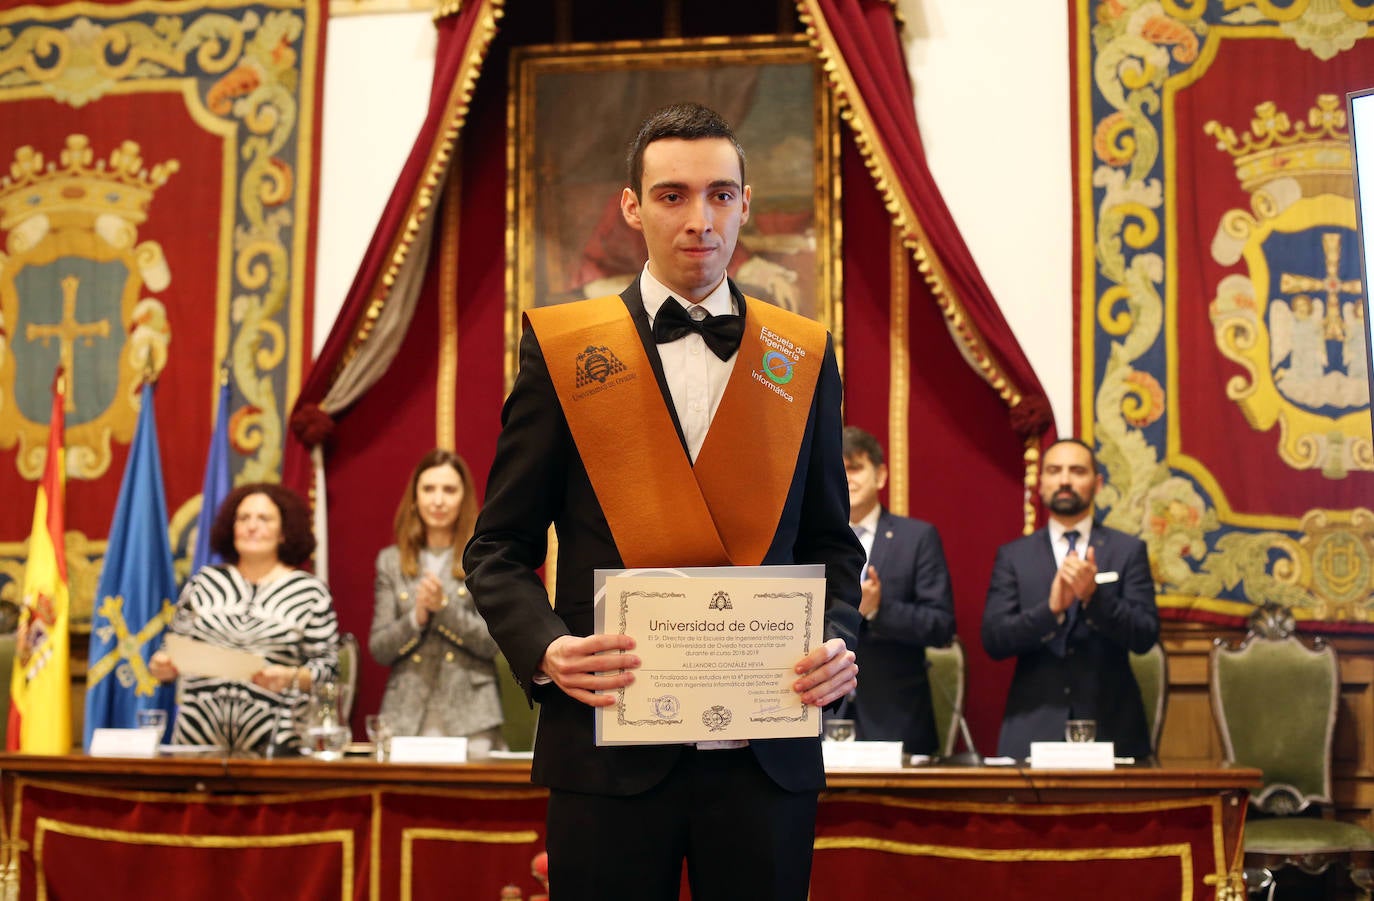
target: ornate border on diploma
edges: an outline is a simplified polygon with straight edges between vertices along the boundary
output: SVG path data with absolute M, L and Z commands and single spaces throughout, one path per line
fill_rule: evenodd
M 806 597 L 806 615 L 803 648 L 804 654 L 809 653 L 812 647 L 811 621 L 815 603 L 815 595 L 810 592 L 763 592 L 754 594 L 754 598 L 774 598 L 778 599 L 802 597 Z M 749 716 L 750 722 L 766 723 L 779 722 L 807 722 L 812 708 L 808 705 L 802 704 L 800 716 Z
M 686 598 L 686 593 L 674 592 L 622 591 L 620 595 L 618 618 L 618 633 L 625 634 L 627 625 L 627 610 L 630 598 Z M 616 691 L 616 716 L 618 725 L 646 726 L 680 725 L 682 721 L 681 717 L 675 718 L 662 717 L 651 719 L 630 720 L 625 717 L 624 688 Z

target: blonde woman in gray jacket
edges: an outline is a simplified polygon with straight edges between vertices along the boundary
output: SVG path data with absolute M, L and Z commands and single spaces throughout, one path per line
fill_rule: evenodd
M 424 455 L 413 472 L 395 517 L 396 544 L 381 551 L 376 562 L 374 617 L 369 637 L 369 651 L 377 662 L 391 669 L 380 711 L 390 719 L 394 735 L 468 736 L 470 757 L 481 759 L 492 749 L 504 748 L 500 727 L 503 720 L 494 661 L 498 650 L 465 585 L 461 561 L 462 549 L 472 533 L 477 511 L 473 479 L 465 460 L 448 450 L 436 449 Z

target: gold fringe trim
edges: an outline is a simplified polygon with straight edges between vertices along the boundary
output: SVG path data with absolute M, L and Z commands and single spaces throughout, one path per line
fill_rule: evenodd
M 818 53 L 840 109 L 840 117 L 850 125 L 865 165 L 871 175 L 905 247 L 910 251 L 920 273 L 936 301 L 951 333 L 962 346 L 962 351 L 975 370 L 998 394 L 1011 409 L 1020 404 L 1023 395 L 992 358 L 982 337 L 967 314 L 949 282 L 941 261 L 928 251 L 929 241 L 909 199 L 897 189 L 898 180 L 888 157 L 876 135 L 872 120 L 836 42 L 814 0 L 796 0 L 798 15 L 805 27 L 808 40 Z
M 908 489 L 909 464 L 908 441 L 909 429 L 910 375 L 909 274 L 908 268 L 909 257 L 897 231 L 892 229 L 890 244 L 890 271 L 891 275 L 889 349 L 890 365 L 888 431 L 889 508 L 898 515 L 906 516 L 910 507 Z
M 456 15 L 461 11 L 463 4 L 463 0 L 445 0 L 447 1 L 438 3 L 432 17 L 436 22 L 443 18 Z
M 504 16 L 505 0 L 485 0 L 487 11 L 478 15 L 464 52 L 464 61 L 449 96 L 445 118 L 447 122 L 431 149 L 419 190 L 410 202 L 401 233 L 393 239 L 388 262 L 373 290 L 374 297 L 335 370 L 335 377 L 346 367 L 369 338 L 425 219 L 433 214 L 440 186 L 451 162 L 456 141 L 465 123 L 482 65 L 496 35 L 498 20 Z M 460 7 L 462 3 L 445 4 Z
M 459 347 L 457 298 L 460 263 L 462 180 L 461 167 L 454 166 L 448 170 L 440 244 L 440 292 L 438 300 L 439 335 L 435 422 L 436 446 L 456 452 L 456 387 Z
M 1023 459 L 1025 466 L 1023 502 L 1023 535 L 1030 535 L 1035 531 L 1036 515 L 1035 499 L 1038 493 L 1038 479 L 1040 459 L 1040 437 L 1026 437 L 1024 444 Z

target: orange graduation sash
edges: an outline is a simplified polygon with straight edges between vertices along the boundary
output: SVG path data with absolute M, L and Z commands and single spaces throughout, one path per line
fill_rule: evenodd
M 748 297 L 744 335 L 721 401 L 694 468 L 681 444 L 631 315 L 620 297 L 610 296 L 527 311 L 524 324 L 536 332 L 557 395 L 624 564 L 630 566 L 759 565 L 772 542 L 792 480 L 826 345 L 826 332 L 820 324 Z

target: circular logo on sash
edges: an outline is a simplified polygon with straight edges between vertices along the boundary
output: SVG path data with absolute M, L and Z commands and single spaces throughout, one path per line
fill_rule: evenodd
M 786 384 L 791 381 L 794 375 L 794 362 L 779 352 L 770 350 L 765 353 L 762 360 L 762 372 L 773 382 L 780 385 Z

